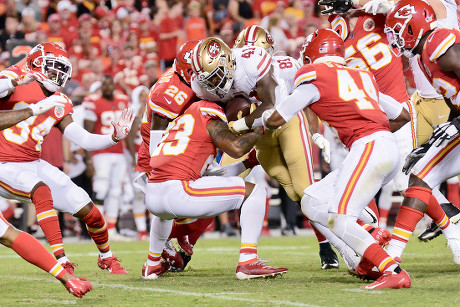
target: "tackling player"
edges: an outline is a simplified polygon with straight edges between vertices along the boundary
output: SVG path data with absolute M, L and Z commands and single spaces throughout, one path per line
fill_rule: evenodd
M 411 287 L 411 281 L 409 276 L 380 246 L 371 235 L 356 223 L 358 217 L 383 184 L 391 180 L 396 175 L 398 164 L 398 150 L 396 140 L 391 133 L 387 116 L 380 108 L 378 101 L 383 102 L 392 98 L 378 92 L 378 87 L 371 73 L 367 71 L 346 67 L 344 57 L 344 43 L 337 33 L 329 29 L 319 29 L 309 36 L 304 44 L 303 55 L 305 65 L 296 74 L 295 91 L 273 110 L 265 111 L 261 119 L 265 127 L 273 129 L 283 125 L 304 108 L 309 107 L 317 114 L 319 118 L 335 129 L 342 142 L 349 149 L 349 153 L 339 169 L 331 173 L 322 180 L 308 187 L 302 200 L 302 210 L 310 219 L 330 228 L 333 233 L 359 254 L 379 268 L 383 274 L 375 283 L 362 287 L 367 289 Z M 322 199 L 328 199 L 329 215 Z
M 0 195 L 6 198 L 35 203 L 37 219 L 58 261 L 72 275 L 75 265 L 69 261 L 65 254 L 62 238 L 56 213 L 52 207 L 67 212 L 84 221 L 99 250 L 98 265 L 103 269 L 107 269 L 113 274 L 127 274 L 110 250 L 107 229 L 102 215 L 84 190 L 73 184 L 69 177 L 57 168 L 40 159 L 41 147 L 44 138 L 54 125 L 70 140 L 88 150 L 97 150 L 113 145 L 125 137 L 130 130 L 133 118 L 130 110 L 126 108 L 117 124 L 112 122 L 115 128 L 114 134 L 102 135 L 91 134 L 72 121 L 72 103 L 65 95 L 55 92 L 65 85 L 71 74 L 72 70 L 67 51 L 57 44 L 51 43 L 44 43 L 36 46 L 31 50 L 26 59 L 26 71 L 14 65 L 0 72 L 0 80 L 9 84 L 9 88 L 0 93 L 1 101 L 0 110 L 24 109 L 47 97 L 58 96 L 65 102 L 63 106 L 57 106 L 42 114 L 24 120 L 0 133 Z

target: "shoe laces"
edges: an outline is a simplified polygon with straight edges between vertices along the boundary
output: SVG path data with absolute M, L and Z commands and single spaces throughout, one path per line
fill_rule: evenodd
M 384 271 L 380 277 L 375 281 L 378 282 L 383 280 L 381 279 L 387 278 L 387 277 L 392 275 L 393 273 L 390 271 Z
M 78 267 L 78 264 L 69 262 L 68 260 L 67 262 L 66 262 L 63 264 L 62 265 L 64 269 L 70 268 L 74 269 L 74 268 Z

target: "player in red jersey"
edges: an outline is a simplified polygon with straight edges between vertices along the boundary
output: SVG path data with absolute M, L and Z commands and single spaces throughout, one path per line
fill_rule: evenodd
M 117 176 L 116 174 L 127 174 L 127 159 L 124 154 L 124 147 L 122 142 L 118 143 L 105 149 L 92 151 L 87 157 L 86 163 L 88 171 L 93 174 L 93 182 L 94 199 L 95 203 L 104 207 L 104 217 L 107 223 L 107 229 L 110 235 L 113 239 L 122 240 L 127 238 L 120 235 L 116 232 L 116 225 L 121 202 L 122 189 L 124 176 Z M 105 75 L 101 80 L 101 94 L 94 94 L 85 98 L 82 105 L 85 107 L 85 116 L 84 125 L 85 129 L 91 133 L 102 134 L 108 134 L 113 132 L 112 121 L 117 121 L 125 108 L 129 106 L 130 102 L 129 98 L 125 95 L 121 94 L 114 94 L 115 83 L 111 75 Z
M 409 186 L 396 220 L 394 233 L 388 251 L 400 257 L 417 224 L 426 212 L 434 220 L 443 231 L 448 240 L 456 264 L 460 264 L 460 229 L 456 226 L 452 225 L 444 212 L 439 213 L 432 193 L 432 189 L 447 179 L 460 174 L 460 164 L 456 158 L 460 151 L 460 139 L 459 135 L 460 125 L 460 112 L 457 108 L 460 104 L 459 92 L 460 88 L 460 65 L 457 54 L 460 50 L 460 32 L 452 28 L 437 28 L 436 17 L 434 11 L 430 5 L 423 1 L 415 1 L 401 0 L 387 14 L 385 31 L 388 36 L 390 44 L 398 56 L 405 54 L 416 54 L 421 56 L 420 66 L 438 93 L 444 96 L 451 110 L 449 116 L 449 122 L 440 125 L 433 133 L 429 141 L 413 151 L 408 157 L 403 169 L 407 173 L 411 172 Z
M 261 118 L 265 127 L 273 129 L 282 125 L 304 108 L 308 107 L 317 114 L 320 119 L 335 129 L 341 141 L 349 148 L 349 153 L 339 169 L 331 173 L 321 181 L 312 185 L 305 190 L 305 195 L 302 199 L 302 211 L 312 220 L 330 228 L 334 234 L 359 254 L 378 267 L 383 274 L 375 283 L 363 287 L 367 289 L 410 287 L 411 281 L 408 275 L 380 246 L 369 233 L 359 226 L 356 222 L 362 211 L 375 195 L 382 185 L 391 180 L 398 170 L 398 150 L 395 137 L 391 134 L 387 115 L 380 109 L 379 102 L 384 102 L 389 97 L 378 92 L 378 86 L 370 72 L 345 66 L 343 40 L 331 29 L 319 29 L 309 36 L 304 44 L 303 55 L 304 66 L 297 72 L 294 84 L 295 88 L 294 92 L 273 110 L 266 110 Z M 327 199 L 329 214 L 320 198 Z
M 151 238 L 152 242 L 147 261 L 142 270 L 143 277 L 147 279 L 155 279 L 167 271 L 167 265 L 160 258 L 166 239 L 170 234 L 174 218 L 196 218 L 211 217 L 233 209 L 241 209 L 241 242 L 240 257 L 235 276 L 239 279 L 276 276 L 284 274 L 288 269 L 266 265 L 257 255 L 257 245 L 263 222 L 265 211 L 265 190 L 258 185 L 245 182 L 241 177 L 219 177 L 215 176 L 201 177 L 217 155 L 217 147 L 234 158 L 238 158 L 249 152 L 263 132 L 260 128 L 237 137 L 228 129 L 226 117 L 222 107 L 213 102 L 203 100 L 193 104 L 180 116 L 171 122 L 163 138 L 154 151 L 150 163 L 152 169 L 146 189 L 146 199 L 147 207 L 154 215 L 152 223 Z
M 37 214 L 37 219 L 58 261 L 72 274 L 75 264 L 70 263 L 65 254 L 57 216 L 53 208 L 68 212 L 84 221 L 100 252 L 98 263 L 100 267 L 115 273 L 126 272 L 119 264 L 117 258 L 113 256 L 109 248 L 108 236 L 103 217 L 84 190 L 73 184 L 69 177 L 55 167 L 40 159 L 41 143 L 52 127 L 56 126 L 71 141 L 88 150 L 100 149 L 113 145 L 127 136 L 133 120 L 131 110 L 125 110 L 119 122 L 115 124 L 115 133 L 108 135 L 90 134 L 72 121 L 72 103 L 65 95 L 55 92 L 65 85 L 71 74 L 71 65 L 66 51 L 59 45 L 52 43 L 45 43 L 35 46 L 26 58 L 26 71 L 16 66 L 11 66 L 0 73 L 0 77 L 13 87 L 0 93 L 1 101 L 0 110 L 23 109 L 47 97 L 59 96 L 65 105 L 55 107 L 42 114 L 24 120 L 0 133 L 0 195 L 6 198 L 34 202 Z
M 173 67 L 167 70 L 150 90 L 148 97 L 148 104 L 142 120 L 140 130 L 142 138 L 142 142 L 139 148 L 137 162 L 136 170 L 141 172 L 135 180 L 135 186 L 145 191 L 146 174 L 151 173 L 150 158 L 150 150 L 153 151 L 160 141 L 169 123 L 183 113 L 196 99 L 195 94 L 190 87 L 192 73 L 190 65 L 190 59 L 191 51 L 199 41 L 188 41 L 182 45 L 176 57 Z M 201 235 L 214 219 L 208 218 L 206 219 L 176 219 L 173 224 L 173 228 L 170 238 L 177 238 L 180 246 L 179 255 L 172 244 L 167 244 L 164 255 L 167 259 L 175 259 L 175 269 L 182 270 L 190 260 L 193 246 Z M 150 245 L 152 248 L 152 235 Z

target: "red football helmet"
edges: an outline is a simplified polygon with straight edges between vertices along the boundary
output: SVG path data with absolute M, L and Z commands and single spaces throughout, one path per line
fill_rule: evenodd
M 332 61 L 345 64 L 344 54 L 345 52 L 344 42 L 336 32 L 330 29 L 319 29 L 308 36 L 302 46 L 300 53 L 300 57 L 303 63 L 304 64 L 319 63 L 328 61 Z
M 417 46 L 422 36 L 437 26 L 435 13 L 431 6 L 427 2 L 420 0 L 416 1 L 410 0 L 403 0 L 396 3 L 394 7 L 387 13 L 385 24 L 385 32 L 393 52 L 397 56 L 401 56 L 405 51 L 409 52 L 408 56 L 410 56 L 412 52 Z
M 37 71 L 46 75 L 49 78 L 41 83 L 49 90 L 53 92 L 64 86 L 71 76 L 72 68 L 67 51 L 63 47 L 55 43 L 48 42 L 39 44 L 32 49 L 27 56 L 25 68 L 28 70 Z
M 193 71 L 192 72 L 191 64 L 192 60 L 191 57 L 194 47 L 200 42 L 197 40 L 192 40 L 184 43 L 180 48 L 177 54 L 173 65 L 175 72 L 181 76 L 188 84 L 190 84 Z

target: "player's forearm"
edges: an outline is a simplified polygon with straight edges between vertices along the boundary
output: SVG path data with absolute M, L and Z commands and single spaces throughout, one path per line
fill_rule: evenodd
M 224 151 L 231 156 L 231 157 L 236 159 L 241 157 L 246 154 L 252 149 L 259 138 L 262 133 L 263 135 L 263 131 L 261 128 L 257 128 L 252 132 L 250 132 L 242 135 L 236 138 L 233 143 L 234 147 L 233 145 L 230 151 Z
M 7 111 L 0 111 L 0 130 L 3 130 L 10 127 L 15 125 L 20 122 L 28 118 L 33 115 L 31 110 L 30 108 L 26 108 L 21 110 Z
M 104 135 L 94 134 L 90 133 L 77 124 L 75 123 L 70 123 L 65 129 L 63 133 L 65 137 L 69 139 L 72 142 L 78 145 L 88 151 L 91 151 L 104 149 L 117 143 L 112 139 L 112 134 Z

